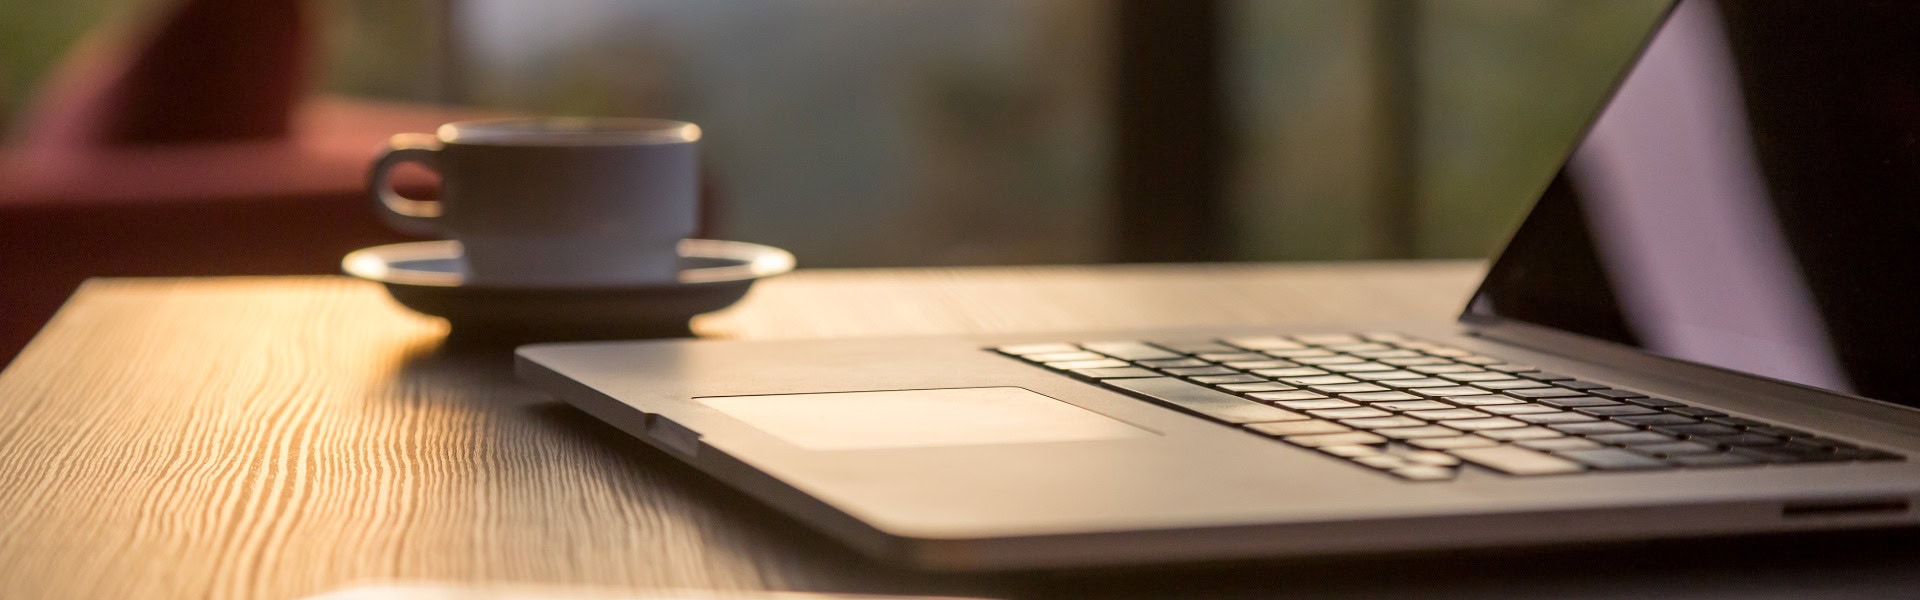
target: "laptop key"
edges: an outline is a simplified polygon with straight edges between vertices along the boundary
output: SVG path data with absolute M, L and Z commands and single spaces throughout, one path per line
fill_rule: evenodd
M 1169 406 L 1211 419 L 1234 424 L 1261 422 L 1306 420 L 1306 416 L 1265 404 L 1240 398 L 1236 396 L 1172 378 L 1154 377 L 1150 378 L 1102 380 L 1102 384 L 1130 392 Z
M 1423 373 L 1432 374 L 1464 373 L 1471 372 L 1480 372 L 1485 370 L 1478 367 L 1456 364 L 1443 364 L 1439 365 L 1409 366 L 1407 370 Z
M 1563 436 L 1548 438 L 1515 441 L 1517 445 L 1541 451 L 1557 451 L 1602 448 L 1602 444 L 1584 438 Z
M 1537 371 L 1537 367 L 1532 365 L 1507 363 L 1488 364 L 1483 366 L 1489 370 L 1512 373 L 1516 374 Z
M 1596 422 L 1560 424 L 1548 425 L 1552 429 L 1566 434 L 1581 435 L 1598 435 L 1616 433 L 1624 433 L 1635 432 L 1637 428 L 1624 424 L 1604 421 Z
M 1276 437 L 1349 432 L 1351 429 L 1334 422 L 1318 420 L 1305 420 L 1303 421 L 1273 422 L 1255 423 L 1244 425 L 1246 429 L 1263 434 Z
M 1318 418 L 1331 419 L 1353 419 L 1391 416 L 1389 412 L 1367 407 L 1356 407 L 1352 408 L 1326 409 L 1308 411 L 1308 414 Z
M 1374 429 L 1397 428 L 1426 426 L 1426 422 L 1415 418 L 1402 416 L 1382 417 L 1341 420 L 1341 424 L 1358 429 Z
M 1341 364 L 1351 364 L 1367 362 L 1363 359 L 1356 357 L 1341 355 L 1335 355 L 1331 356 L 1311 357 L 1295 357 L 1290 359 L 1297 363 L 1317 366 Z
M 1292 368 L 1268 369 L 1257 369 L 1252 371 L 1254 374 L 1277 378 L 1297 378 L 1323 376 L 1330 376 L 1331 374 L 1323 370 L 1307 367 L 1296 367 Z
M 1340 333 L 1331 333 L 1329 334 L 1298 334 L 1291 336 L 1294 340 L 1304 344 L 1315 345 L 1320 345 L 1362 343 L 1362 339 L 1352 334 Z
M 1534 404 L 1524 404 L 1517 400 L 1501 397 L 1492 397 L 1505 400 L 1505 404 L 1476 404 L 1472 405 L 1475 410 L 1497 415 L 1509 415 L 1532 414 L 1562 412 L 1557 408 Z M 1458 400 L 1448 400 L 1457 404 L 1467 404 Z M 1474 397 L 1473 400 L 1479 400 L 1487 397 Z
M 1747 432 L 1729 435 L 1693 435 L 1691 439 L 1733 447 L 1756 447 L 1777 446 L 1785 444 L 1786 440 L 1780 438 Z
M 1225 390 L 1239 393 L 1265 392 L 1276 391 L 1288 391 L 1295 390 L 1294 386 L 1268 381 L 1262 381 L 1251 383 L 1231 383 L 1218 386 Z
M 1462 386 L 1449 381 L 1449 387 L 1432 387 L 1413 390 L 1417 394 L 1430 397 L 1470 396 L 1481 395 L 1491 395 L 1492 392 L 1476 387 Z
M 1416 358 L 1386 358 L 1378 359 L 1378 362 L 1399 366 L 1407 367 L 1429 365 L 1437 365 L 1452 364 L 1451 361 L 1442 358 L 1421 356 Z
M 1727 415 L 1721 412 L 1703 408 L 1687 406 L 1681 406 L 1664 409 L 1670 413 L 1702 418 L 1711 417 L 1722 417 Z
M 1259 361 L 1272 360 L 1269 356 L 1261 353 L 1227 351 L 1223 352 L 1202 353 L 1195 356 L 1200 359 L 1220 363 L 1242 361 Z
M 1364 445 L 1340 445 L 1336 446 L 1323 446 L 1316 449 L 1321 452 L 1346 458 L 1355 458 L 1381 455 L 1383 451 L 1380 447 Z
M 1386 381 L 1382 383 L 1391 387 L 1403 389 L 1421 389 L 1439 387 L 1456 387 L 1458 383 L 1435 378 L 1421 378 L 1417 379 Z
M 1358 404 L 1336 399 L 1283 401 L 1275 402 L 1276 405 L 1292 410 L 1301 411 L 1358 407 Z
M 1279 380 L 1293 385 L 1306 386 L 1333 385 L 1360 383 L 1356 380 L 1341 376 L 1326 375 L 1328 376 L 1302 377 L 1284 377 Z
M 1405 410 L 1404 415 L 1431 421 L 1440 421 L 1462 419 L 1481 418 L 1491 416 L 1487 413 L 1472 409 L 1446 407 L 1447 405 L 1434 402 L 1444 408 L 1413 410 L 1405 409 L 1384 405 L 1375 405 L 1392 410 Z M 1391 404 L 1413 404 L 1411 403 L 1387 403 Z
M 1135 341 L 1104 341 L 1100 342 L 1087 342 L 1079 344 L 1086 349 L 1112 357 L 1125 360 L 1140 360 L 1173 359 L 1182 358 L 1183 355 Z
M 1597 417 L 1570 412 L 1561 411 L 1529 414 L 1514 415 L 1510 418 L 1528 423 L 1537 424 L 1558 424 L 1599 421 Z
M 1387 442 L 1386 438 L 1367 432 L 1351 431 L 1353 432 L 1289 436 L 1282 438 L 1286 442 L 1302 446 L 1313 447 L 1340 445 L 1360 445 L 1383 444 Z
M 1648 397 L 1644 394 L 1624 390 L 1608 388 L 1600 388 L 1586 391 L 1591 395 L 1613 399 L 1642 398 Z
M 1489 447 L 1452 449 L 1448 452 L 1470 463 L 1509 475 L 1526 476 L 1577 473 L 1586 469 L 1581 464 L 1545 453 L 1514 446 L 1493 446 Z
M 1664 444 L 1679 441 L 1675 437 L 1651 431 L 1636 431 L 1624 433 L 1590 435 L 1586 438 L 1604 444 L 1623 446 L 1650 444 Z
M 1460 432 L 1443 427 L 1427 425 L 1423 426 L 1379 429 L 1373 430 L 1373 433 L 1394 439 L 1407 440 L 1426 438 L 1458 437 Z
M 1675 401 L 1659 398 L 1646 397 L 1644 398 L 1624 398 L 1619 400 L 1626 403 L 1652 408 L 1658 408 L 1662 409 L 1666 408 L 1681 407 L 1686 405 Z
M 1230 375 L 1218 375 L 1194 377 L 1190 379 L 1195 382 L 1209 385 L 1242 384 L 1263 382 L 1267 382 L 1266 379 L 1258 376 L 1246 374 L 1234 374 Z
M 1103 358 L 1099 359 L 1050 362 L 1044 364 L 1049 368 L 1060 370 L 1095 369 L 1102 368 L 1113 368 L 1130 367 L 1132 364 L 1116 359 Z
M 1507 390 L 1537 388 L 1546 388 L 1551 386 L 1548 383 L 1531 380 L 1521 379 L 1514 379 L 1510 380 L 1478 382 L 1473 386 L 1479 388 L 1489 390 Z
M 1648 470 L 1673 468 L 1667 462 L 1622 449 L 1602 448 L 1601 449 L 1569 450 L 1557 453 L 1558 456 L 1573 460 L 1598 470 Z
M 1464 431 L 1476 431 L 1525 427 L 1526 423 L 1503 417 L 1489 417 L 1478 419 L 1465 419 L 1444 421 L 1441 423 L 1448 427 Z
M 1522 377 L 1540 381 L 1560 381 L 1573 380 L 1574 378 L 1566 375 L 1552 372 L 1540 371 L 1535 371 L 1522 374 Z
M 1352 393 L 1344 393 L 1340 396 L 1345 399 L 1366 402 L 1379 402 L 1421 400 L 1418 396 L 1398 391 L 1384 391 L 1379 391 Z
M 1394 370 L 1396 371 L 1385 371 L 1348 373 L 1348 376 L 1361 380 L 1382 382 L 1396 380 L 1401 380 L 1424 379 L 1424 376 L 1416 373 Z
M 1268 369 L 1297 368 L 1301 366 L 1290 361 L 1276 360 L 1258 360 L 1226 361 L 1222 363 L 1225 367 L 1248 371 Z
M 1264 401 L 1287 401 L 1325 399 L 1329 397 L 1318 393 L 1305 390 L 1294 390 L 1290 391 L 1257 392 L 1248 394 L 1253 399 Z
M 1103 355 L 1086 351 L 1049 353 L 1026 355 L 1021 358 L 1035 362 L 1046 363 L 1070 361 L 1095 360 L 1108 359 Z
M 1398 454 L 1410 463 L 1437 466 L 1449 467 L 1459 465 L 1461 461 L 1455 456 L 1441 452 L 1433 451 L 1412 451 Z
M 1516 379 L 1513 375 L 1496 372 L 1476 372 L 1474 373 L 1451 373 L 1439 375 L 1441 378 L 1460 382 L 1479 382 Z
M 1195 367 L 1175 368 L 1161 369 L 1165 374 L 1186 377 L 1216 375 L 1228 375 L 1239 374 L 1239 371 L 1219 366 L 1208 366 L 1204 367 Z
M 1318 385 L 1309 386 L 1309 389 L 1326 394 L 1349 394 L 1369 392 L 1381 392 L 1388 391 L 1387 388 L 1367 383 L 1342 383 L 1344 384 Z
M 1568 380 L 1566 381 L 1555 381 L 1554 385 L 1565 388 L 1585 391 L 1591 390 L 1605 389 L 1609 387 L 1603 384 L 1577 380 Z
M 1073 370 L 1072 373 L 1083 378 L 1101 380 L 1120 378 L 1160 378 L 1159 374 L 1149 370 L 1136 367 L 1122 367 L 1120 368 L 1097 368 Z
M 1515 441 L 1545 439 L 1563 437 L 1562 433 L 1542 427 L 1534 426 L 1511 429 L 1500 429 L 1479 431 L 1478 434 L 1487 438 L 1502 441 Z
M 1468 409 L 1457 409 L 1445 403 L 1429 400 L 1413 400 L 1411 401 L 1397 401 L 1372 403 L 1371 406 L 1385 410 L 1404 412 L 1414 411 L 1419 412 L 1461 411 L 1482 416 L 1487 416 Z M 1453 417 L 1457 418 L 1471 418 L 1469 417 Z
M 1568 409 L 1583 407 L 1619 405 L 1621 402 L 1588 396 L 1578 397 L 1550 398 L 1537 399 L 1539 404 Z
M 1409 445 L 1420 448 L 1432 450 L 1445 450 L 1461 448 L 1483 447 L 1498 445 L 1499 442 L 1482 437 L 1471 435 L 1457 435 L 1450 437 L 1440 437 L 1412 439 L 1407 441 Z
M 1505 395 L 1526 399 L 1536 399 L 1586 396 L 1583 392 L 1559 388 L 1548 387 L 1542 388 L 1508 390 Z
M 1651 427 L 1655 431 L 1682 436 L 1711 436 L 1740 435 L 1741 431 L 1734 428 L 1722 425 L 1707 423 L 1693 423 L 1695 424 L 1665 425 Z
M 1275 357 L 1292 359 L 1302 357 L 1314 357 L 1333 356 L 1334 352 L 1316 348 L 1307 348 L 1303 347 L 1298 349 L 1279 349 L 1263 350 L 1262 353 Z
M 1669 425 L 1679 425 L 1699 423 L 1699 420 L 1689 417 L 1663 413 L 1655 414 L 1613 417 L 1611 420 L 1639 427 L 1647 427 Z
M 1603 417 L 1616 417 L 1646 415 L 1656 415 L 1660 414 L 1658 410 L 1643 407 L 1628 405 L 1620 405 L 1616 406 L 1604 406 L 1580 407 L 1573 409 L 1577 412 L 1584 414 Z
M 1207 367 L 1213 365 L 1210 362 L 1193 358 L 1179 358 L 1177 359 L 1151 360 L 1136 361 L 1136 365 L 1158 369 L 1162 369 L 1196 367 Z
M 1366 363 L 1342 364 L 1327 364 L 1319 365 L 1322 369 L 1334 372 L 1341 373 L 1383 372 L 1397 370 L 1393 366 L 1376 363 L 1364 362 Z

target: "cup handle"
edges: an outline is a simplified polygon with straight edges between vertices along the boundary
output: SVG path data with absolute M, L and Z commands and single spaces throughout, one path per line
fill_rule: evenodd
M 392 168 L 403 162 L 415 162 L 439 172 L 438 153 L 442 146 L 434 135 L 411 133 L 394 135 L 389 140 L 386 148 L 374 162 L 371 168 L 368 187 L 371 199 L 384 220 L 389 226 L 406 233 L 421 235 L 434 235 L 442 232 L 437 222 L 443 211 L 443 203 L 439 201 L 411 199 L 401 195 L 390 186 L 390 176 Z

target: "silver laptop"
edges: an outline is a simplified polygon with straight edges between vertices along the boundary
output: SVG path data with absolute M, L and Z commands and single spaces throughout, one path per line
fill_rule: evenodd
M 1920 58 L 1911 51 L 1912 3 L 1687 3 L 1669 12 L 1455 323 L 1382 323 L 830 341 L 664 341 L 533 345 L 518 349 L 519 377 L 870 556 L 936 570 L 990 570 L 1571 543 L 1913 524 L 1920 478 L 1920 286 Z

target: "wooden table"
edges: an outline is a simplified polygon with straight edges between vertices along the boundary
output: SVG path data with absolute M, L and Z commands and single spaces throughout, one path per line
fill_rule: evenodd
M 544 395 L 514 383 L 506 349 L 445 347 L 446 325 L 393 306 L 377 286 L 342 278 L 100 279 L 88 283 L 0 378 L 0 598 L 293 597 L 369 580 L 562 583 L 641 590 L 672 587 L 969 593 L 1012 597 L 1377 596 L 1480 597 L 1505 593 L 1562 597 L 1912 595 L 1920 586 L 1911 533 L 1644 544 L 1583 549 L 1317 560 L 1100 572 L 960 576 L 911 573 L 875 564 Z M 809 271 L 766 282 L 734 309 L 697 320 L 701 334 L 749 339 L 1056 330 L 1396 318 L 1450 318 L 1477 279 L 1478 262 L 1320 265 Z

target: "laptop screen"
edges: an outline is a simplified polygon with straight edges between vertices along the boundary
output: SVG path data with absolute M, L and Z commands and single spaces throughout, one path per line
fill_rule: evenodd
M 1517 233 L 1467 308 L 1466 320 L 1496 316 L 1607 340 L 1665 356 L 1920 408 L 1920 32 L 1920 2 L 1897 0 L 1833 2 L 1719 2 L 1685 0 L 1668 16 Z

